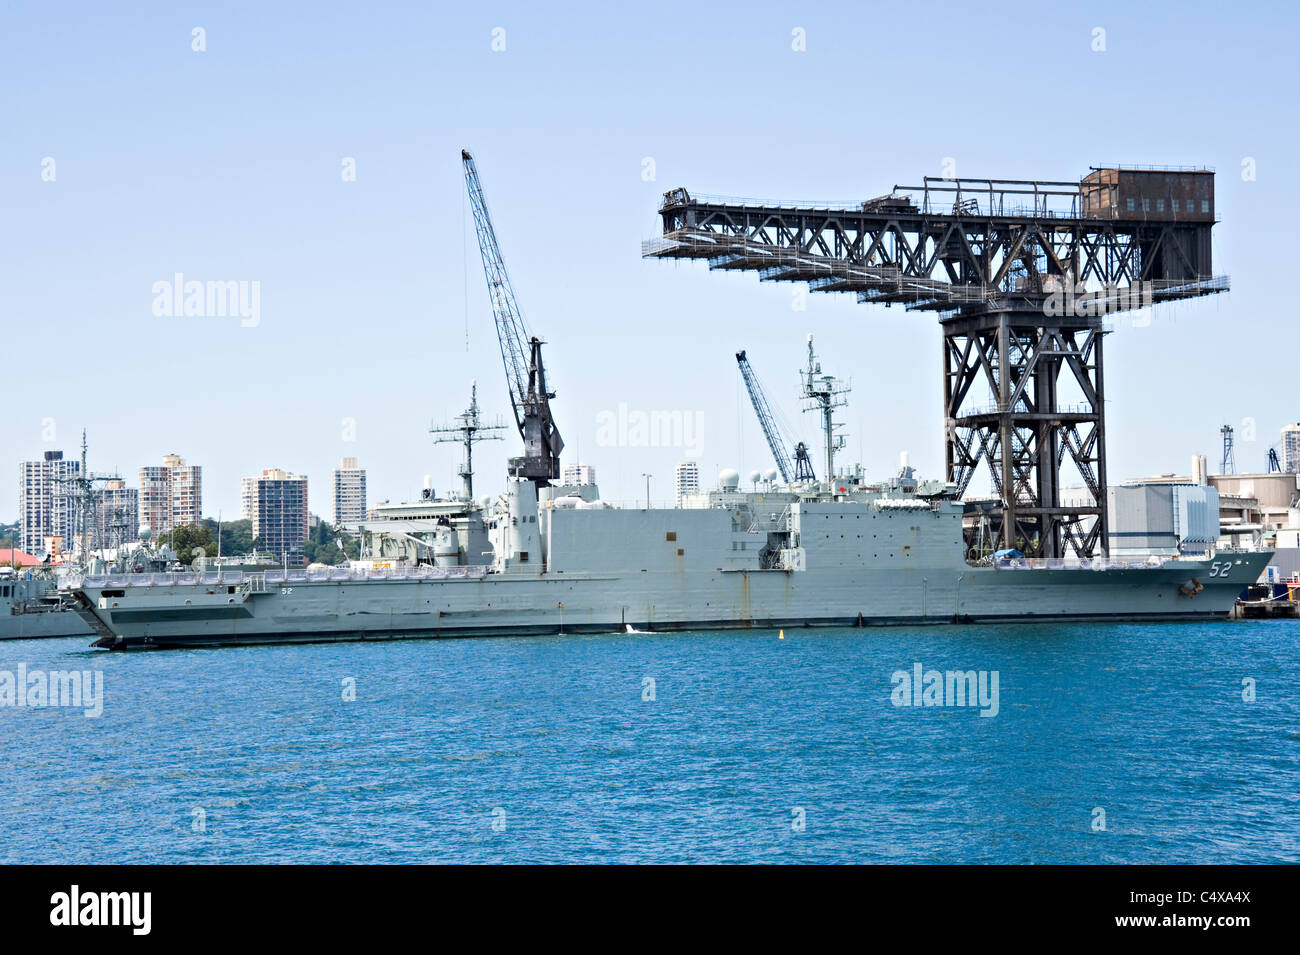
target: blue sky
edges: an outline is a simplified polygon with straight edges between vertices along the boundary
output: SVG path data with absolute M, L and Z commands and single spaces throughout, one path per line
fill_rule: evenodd
M 128 474 L 172 450 L 205 467 L 205 513 L 237 513 L 239 477 L 275 465 L 310 475 L 313 510 L 328 517 L 328 471 L 346 454 L 368 468 L 372 501 L 413 497 L 428 473 L 439 490 L 453 487 L 459 451 L 429 443 L 429 422 L 459 413 L 476 378 L 485 412 L 508 415 L 504 378 L 464 195 L 459 149 L 474 149 L 512 278 L 531 329 L 545 338 L 567 460 L 594 464 L 607 499 L 642 497 L 646 471 L 663 499 L 682 449 L 599 445 L 597 416 L 618 409 L 699 412 L 701 473 L 771 466 L 732 357 L 744 346 L 773 399 L 819 449 L 813 418 L 799 415 L 795 386 L 806 334 L 815 333 L 827 368 L 853 380 L 847 455 L 883 478 L 906 449 L 922 474 L 939 476 L 943 463 L 939 330 L 932 316 L 858 305 L 852 296 L 810 295 L 806 312 L 792 310 L 792 286 L 640 259 L 639 241 L 659 234 L 658 199 L 671 186 L 727 195 L 856 200 L 935 174 L 951 156 L 960 176 L 1072 179 L 1103 163 L 1209 164 L 1218 170 L 1214 271 L 1233 277 L 1229 295 L 1158 309 L 1146 328 L 1119 318 L 1107 343 L 1107 428 L 1112 480 L 1186 468 L 1193 452 L 1218 457 L 1220 424 L 1239 427 L 1239 469 L 1260 470 L 1281 425 L 1300 418 L 1291 384 L 1286 219 L 1299 204 L 1293 43 L 1298 17 L 1289 6 L 1190 4 L 987 5 L 577 4 L 547 11 L 533 5 L 162 3 L 6 4 L 0 22 L 0 206 L 7 413 L 0 418 L 0 447 L 13 483 L 17 462 L 90 436 L 92 466 Z M 154 316 L 152 285 L 179 272 L 191 279 L 260 282 L 261 320 Z M 479 489 L 496 491 L 515 435 L 478 448 Z M 0 485 L 0 519 L 16 515 L 17 484 Z M 807 51 L 791 50 L 793 28 L 806 30 Z M 1092 51 L 1094 27 L 1106 30 L 1106 51 Z M 493 28 L 504 27 L 506 50 L 491 50 Z M 206 51 L 191 49 L 193 28 L 205 30 Z M 1242 180 L 1243 158 L 1255 160 L 1256 180 Z M 644 158 L 654 158 L 656 180 L 642 180 Z M 356 181 L 340 176 L 346 158 L 355 159 Z

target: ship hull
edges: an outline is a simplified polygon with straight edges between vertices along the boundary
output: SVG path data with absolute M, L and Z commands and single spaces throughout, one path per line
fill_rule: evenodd
M 88 582 L 78 591 L 79 612 L 101 637 L 94 645 L 116 649 L 219 646 L 376 640 L 637 631 L 1092 621 L 1183 621 L 1227 618 L 1240 591 L 1260 575 L 1270 555 L 1258 552 L 1215 561 L 1175 561 L 1160 567 L 1109 570 L 958 567 L 823 570 L 817 573 L 780 570 L 739 570 L 690 575 L 672 573 L 521 575 L 497 574 L 427 576 L 390 579 L 313 580 L 304 575 L 267 575 L 264 591 L 247 592 L 243 584 L 212 580 L 164 586 L 121 586 L 122 581 Z
M 11 614 L 0 618 L 0 641 L 51 638 L 92 636 L 92 627 L 73 610 L 61 610 L 46 612 Z

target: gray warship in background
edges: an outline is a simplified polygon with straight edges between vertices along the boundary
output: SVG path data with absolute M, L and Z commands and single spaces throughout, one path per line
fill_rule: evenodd
M 58 579 L 52 571 L 41 569 L 9 572 L 9 568 L 0 568 L 0 640 L 15 640 L 44 638 L 90 636 L 94 631 L 73 609 L 75 601 L 71 594 L 60 590 Z
M 868 484 L 860 468 L 835 470 L 834 453 L 844 445 L 833 415 L 846 401 L 847 385 L 821 371 L 810 342 L 803 397 L 820 413 L 826 453 L 820 480 L 802 443 L 790 454 L 777 437 L 774 416 L 742 352 L 736 356 L 780 473 L 754 474 L 745 488 L 736 470 L 722 470 L 714 489 L 684 497 L 673 507 L 614 507 L 601 499 L 598 486 L 559 484 L 562 440 L 551 413 L 540 339 L 529 335 L 511 289 L 473 161 L 467 151 L 462 158 L 523 455 L 509 460 L 506 490 L 494 499 L 474 500 L 471 459 L 473 444 L 487 436 L 474 400 L 455 428 L 465 443 L 464 490 L 453 497 L 380 507 L 362 526 L 364 557 L 347 568 L 199 569 L 183 573 L 87 574 L 69 582 L 80 615 L 98 636 L 93 646 L 113 649 L 565 633 L 1051 621 L 1182 620 L 1226 618 L 1240 592 L 1259 577 L 1271 553 L 1224 551 L 1131 558 L 1025 558 L 1013 548 L 987 553 L 969 542 L 965 506 L 954 483 L 920 482 L 906 461 L 889 480 Z

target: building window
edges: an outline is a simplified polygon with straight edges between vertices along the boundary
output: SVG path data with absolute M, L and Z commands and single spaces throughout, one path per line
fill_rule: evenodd
M 1143 205 L 1143 212 L 1150 212 L 1150 199 L 1146 198 L 1142 199 Z
M 1164 199 L 1157 199 L 1157 212 L 1164 212 L 1165 203 Z
M 1171 200 L 1171 208 L 1172 212 L 1177 213 L 1179 212 L 1179 200 L 1175 198 Z
M 1135 199 L 1131 197 L 1127 199 L 1127 211 L 1131 212 L 1135 211 Z
M 1208 214 L 1210 210 L 1209 207 L 1209 201 L 1202 198 L 1201 203 L 1201 212 L 1204 214 Z

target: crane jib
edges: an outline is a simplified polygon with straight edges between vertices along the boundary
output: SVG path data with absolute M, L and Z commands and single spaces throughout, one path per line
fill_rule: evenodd
M 516 300 L 487 206 L 476 166 L 468 150 L 462 150 L 465 179 L 473 214 L 479 248 L 516 424 L 524 444 L 524 456 L 510 459 L 509 472 L 544 485 L 559 477 L 559 464 L 563 443 L 550 411 L 549 401 L 555 395 L 547 389 L 541 353 L 542 340 L 529 334 Z

